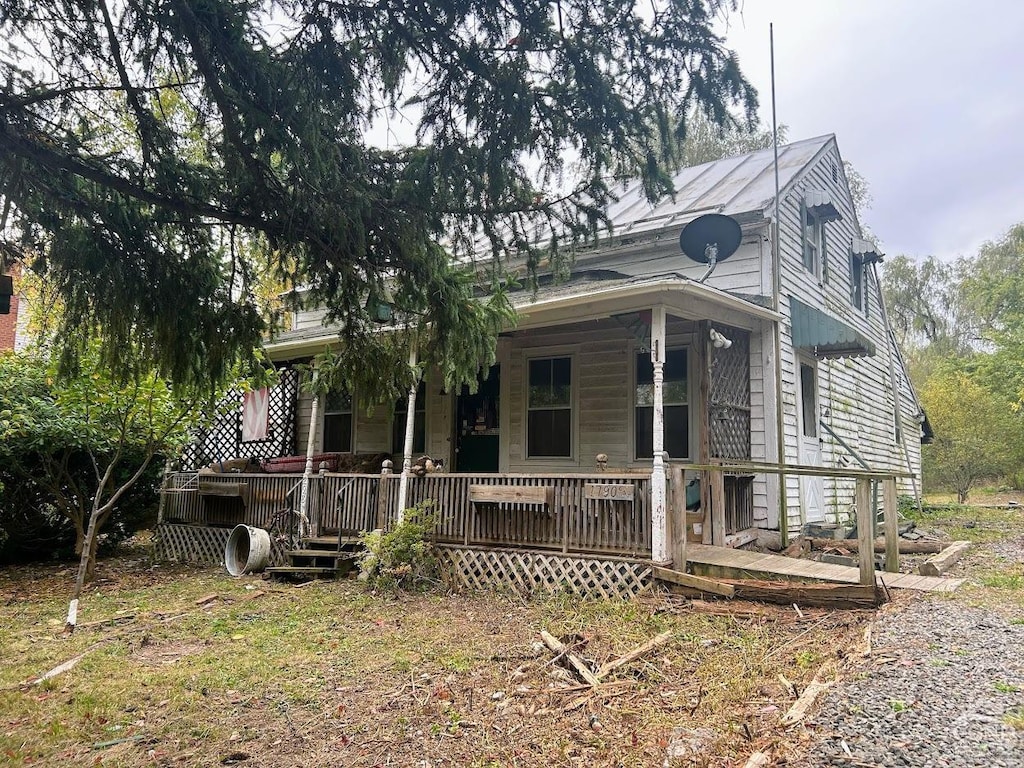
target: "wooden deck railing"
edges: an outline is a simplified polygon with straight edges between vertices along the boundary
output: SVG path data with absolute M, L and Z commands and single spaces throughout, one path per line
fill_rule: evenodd
M 651 506 L 650 479 L 647 475 L 603 473 L 582 475 L 540 474 L 438 474 L 409 478 L 407 507 L 430 500 L 438 517 L 435 536 L 439 543 L 529 548 L 569 553 L 599 553 L 645 557 L 651 553 Z M 197 475 L 180 473 L 172 476 L 164 492 L 162 521 L 214 525 L 245 524 L 268 528 L 280 510 L 298 510 L 302 475 L 262 474 Z M 314 535 L 350 535 L 395 523 L 400 474 L 369 475 L 328 473 L 311 477 L 308 513 Z M 222 494 L 210 495 L 210 484 L 219 484 L 225 495 L 244 485 L 245 503 Z

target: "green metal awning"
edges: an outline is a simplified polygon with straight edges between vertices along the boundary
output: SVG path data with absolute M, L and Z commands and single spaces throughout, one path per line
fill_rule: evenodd
M 793 345 L 797 348 L 811 351 L 817 358 L 835 358 L 872 356 L 876 354 L 876 348 L 873 342 L 857 330 L 822 311 L 805 304 L 794 297 L 790 297 Z

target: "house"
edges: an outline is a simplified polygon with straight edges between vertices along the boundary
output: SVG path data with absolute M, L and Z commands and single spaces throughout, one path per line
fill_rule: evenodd
M 862 236 L 834 135 L 785 144 L 778 151 L 778 238 L 773 227 L 776 208 L 775 162 L 771 148 L 682 170 L 674 178 L 676 194 L 651 205 L 637 183 L 625 184 L 608 213 L 614 226 L 598 245 L 577 253 L 571 278 L 516 295 L 519 323 L 499 338 L 498 360 L 474 393 L 445 391 L 436 372 L 428 372 L 410 404 L 364 414 L 340 391 L 318 403 L 289 384 L 270 432 L 294 442 L 272 446 L 276 456 L 310 445 L 313 453 L 393 454 L 395 475 L 328 472 L 307 499 L 313 532 L 343 533 L 383 525 L 398 513 L 398 500 L 433 499 L 444 513 L 437 534 L 471 584 L 499 571 L 509 578 L 544 563 L 554 584 L 567 577 L 605 583 L 643 580 L 642 563 L 678 561 L 685 541 L 740 547 L 767 529 L 792 534 L 809 522 L 843 522 L 852 516 L 858 471 L 896 479 L 902 493 L 917 495 L 923 415 L 884 314 L 875 266 L 882 256 Z M 680 252 L 680 233 L 688 223 L 707 213 L 725 214 L 740 224 L 740 243 L 735 253 L 711 267 Z M 296 313 L 292 329 L 267 345 L 271 358 L 284 366 L 304 360 L 337 340 L 318 310 Z M 165 508 L 164 521 L 201 522 L 193 479 L 182 475 Z M 412 453 L 443 460 L 449 471 L 420 478 L 400 472 L 407 423 L 412 426 Z M 245 519 L 265 523 L 269 510 L 250 503 Z M 287 482 L 275 477 L 281 487 L 271 497 L 281 503 Z M 665 429 L 654 427 L 658 410 Z M 235 443 L 234 450 L 260 450 Z
M 0 272 L 0 350 L 20 350 L 29 343 L 28 328 L 28 310 L 26 297 L 20 289 L 21 263 L 13 263 L 7 273 Z

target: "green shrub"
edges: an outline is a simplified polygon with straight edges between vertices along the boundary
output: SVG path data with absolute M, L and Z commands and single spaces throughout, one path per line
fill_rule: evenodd
M 365 534 L 361 537 L 365 550 L 360 561 L 361 571 L 370 587 L 390 591 L 401 589 L 410 591 L 427 589 L 438 583 L 438 560 L 432 544 L 429 538 L 437 522 L 437 516 L 433 509 L 433 501 L 427 500 L 416 506 L 405 510 L 402 521 L 386 532 L 375 531 Z

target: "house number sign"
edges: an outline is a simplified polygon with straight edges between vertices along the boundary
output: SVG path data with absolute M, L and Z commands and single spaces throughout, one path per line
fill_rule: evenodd
M 587 483 L 585 487 L 585 498 L 590 499 L 602 499 L 618 501 L 627 501 L 632 502 L 634 499 L 634 484 Z

